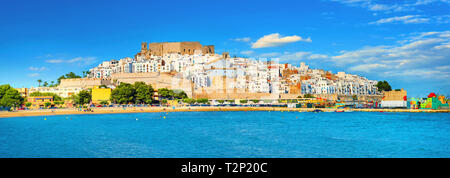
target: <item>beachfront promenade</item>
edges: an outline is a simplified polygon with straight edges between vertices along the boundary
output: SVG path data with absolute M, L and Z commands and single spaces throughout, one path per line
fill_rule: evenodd
M 59 109 L 45 109 L 18 111 L 11 111 L 13 112 L 4 111 L 0 112 L 0 118 L 9 117 L 37 116 L 58 115 L 86 114 L 103 114 L 126 113 L 135 113 L 158 112 L 189 112 L 212 111 L 272 111 L 295 112 L 311 112 L 317 109 L 319 109 L 325 112 L 333 112 L 337 109 L 321 108 L 297 108 L 275 107 L 218 107 L 214 106 L 212 107 L 178 107 L 174 108 L 170 107 L 125 107 L 127 108 L 117 107 L 93 108 L 91 107 L 92 111 L 81 111 L 77 108 Z M 438 113 L 450 113 L 450 109 L 442 110 L 434 110 L 412 109 L 339 109 L 339 111 L 343 111 L 368 112 L 415 112 Z

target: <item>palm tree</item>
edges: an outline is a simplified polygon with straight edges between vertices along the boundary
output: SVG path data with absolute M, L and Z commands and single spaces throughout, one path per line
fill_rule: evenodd
M 39 83 L 39 87 L 40 87 L 40 83 L 43 81 L 40 79 L 38 79 L 37 82 Z
M 53 88 L 54 84 L 54 81 L 51 81 L 51 85 Z
M 48 85 L 48 82 L 46 80 L 43 85 L 45 87 L 49 86 Z
M 86 72 L 84 71 L 82 71 L 83 75 L 83 78 L 85 78 L 85 76 Z

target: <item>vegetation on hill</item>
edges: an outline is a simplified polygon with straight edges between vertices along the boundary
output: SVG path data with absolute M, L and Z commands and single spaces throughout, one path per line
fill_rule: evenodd
M 61 79 L 66 79 L 77 78 L 81 78 L 81 76 L 77 75 L 73 72 L 69 72 L 71 73 L 68 73 L 59 77 L 57 80 L 57 82 L 55 86 L 59 85 L 61 81 Z
M 392 89 L 390 85 L 387 81 L 379 81 L 376 85 L 376 86 L 380 92 L 383 91 L 391 91 Z

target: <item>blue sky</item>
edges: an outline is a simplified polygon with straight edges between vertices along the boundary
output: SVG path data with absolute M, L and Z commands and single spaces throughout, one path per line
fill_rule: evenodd
M 423 96 L 430 92 L 434 92 L 446 95 L 450 94 L 450 0 L 300 0 L 196 0 L 184 1 L 180 0 L 142 1 L 87 1 L 79 0 L 53 1 L 43 0 L 37 1 L 5 0 L 0 3 L 0 84 L 8 83 L 16 87 L 38 86 L 36 80 L 53 81 L 59 76 L 72 71 L 79 74 L 97 65 L 102 61 L 132 56 L 139 51 L 141 42 L 185 41 L 198 41 L 206 45 L 216 45 L 216 53 L 228 51 L 233 55 L 245 57 L 277 57 L 282 61 L 297 65 L 301 62 L 305 62 L 314 68 L 329 70 L 335 73 L 339 71 L 361 75 L 373 80 L 388 80 L 394 88 L 406 88 L 410 97 Z

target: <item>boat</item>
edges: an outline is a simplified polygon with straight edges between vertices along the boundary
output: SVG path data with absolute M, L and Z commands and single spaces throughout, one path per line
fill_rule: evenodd
M 316 109 L 317 110 L 313 110 L 312 112 L 319 113 L 320 112 L 324 112 L 322 110 Z
M 343 110 L 337 110 L 334 112 L 346 112 Z

